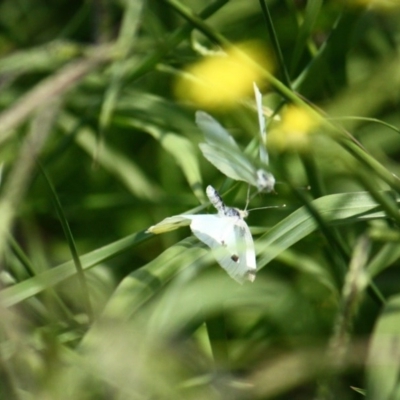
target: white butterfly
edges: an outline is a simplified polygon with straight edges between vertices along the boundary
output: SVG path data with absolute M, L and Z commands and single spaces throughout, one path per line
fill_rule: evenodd
M 260 191 L 271 192 L 274 190 L 275 180 L 274 176 L 269 172 L 262 168 L 257 167 L 256 163 L 249 157 L 243 153 L 232 136 L 212 117 L 208 114 L 202 111 L 196 111 L 196 123 L 205 135 L 206 143 L 198 144 L 205 158 L 224 174 L 232 179 L 246 182 L 256 187 Z M 260 131 L 260 159 L 263 165 L 268 165 L 268 154 L 265 149 L 266 139 L 266 135 L 265 120 L 262 111 L 262 97 L 256 85 L 254 84 Z
M 190 226 L 193 233 L 196 237 L 211 248 L 215 257 L 220 265 L 226 270 L 231 277 L 242 284 L 245 280 L 254 281 L 256 272 L 256 259 L 253 239 L 249 228 L 244 219 L 249 213 L 235 208 L 227 207 L 223 202 L 219 194 L 212 186 L 208 186 L 206 190 L 207 195 L 211 202 L 218 211 L 218 214 L 202 215 L 197 215 L 193 216 Z
M 248 215 L 247 211 L 243 211 L 235 208 L 227 207 L 223 202 L 219 194 L 212 186 L 208 186 L 206 190 L 207 195 L 210 201 L 218 211 L 218 214 L 181 215 L 167 218 L 156 225 L 149 228 L 148 232 L 155 233 L 161 233 L 167 230 L 174 229 L 185 224 L 184 221 L 190 220 L 190 227 L 194 235 L 201 241 L 210 247 L 214 256 L 222 268 L 224 268 L 233 279 L 242 284 L 247 280 L 254 282 L 256 271 L 256 259 L 253 239 L 249 228 L 244 219 Z

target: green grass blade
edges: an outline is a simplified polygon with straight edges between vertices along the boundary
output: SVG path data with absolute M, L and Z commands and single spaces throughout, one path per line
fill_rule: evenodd
M 301 57 L 307 47 L 307 43 L 314 27 L 322 6 L 322 0 L 311 0 L 307 2 L 304 17 L 304 19 L 300 27 L 296 40 L 290 65 L 290 69 L 292 74 L 295 72 Z
M 91 322 L 93 319 L 93 310 L 90 302 L 88 286 L 86 280 L 82 265 L 71 229 L 64 213 L 63 208 L 59 199 L 56 191 L 52 183 L 43 166 L 39 163 L 38 163 L 41 173 L 45 180 L 50 190 L 51 196 L 53 201 L 68 244 L 76 270 L 77 276 L 81 287 L 82 297 L 85 304 L 86 311 L 89 319 Z
M 36 157 L 40 154 L 45 143 L 52 131 L 54 121 L 59 111 L 60 101 L 58 98 L 51 106 L 41 109 L 33 120 L 31 124 L 30 130 L 24 140 L 10 174 L 2 189 L 2 195 L 0 199 L 0 259 L 1 259 L 6 246 L 7 239 L 12 229 L 14 221 L 19 205 L 22 201 L 28 188 L 35 164 Z
M 22 75 L 29 73 L 46 72 L 54 69 L 69 61 L 80 54 L 83 48 L 76 43 L 58 40 L 52 42 L 25 50 L 13 52 L 7 56 L 3 56 L 0 60 L 0 74 L 3 75 L 11 74 Z
M 376 253 L 374 257 L 368 265 L 367 269 L 370 276 L 374 277 L 395 263 L 400 257 L 400 248 L 399 244 L 396 240 L 394 243 L 387 243 Z
M 76 269 L 73 261 L 69 261 L 27 280 L 5 289 L 0 292 L 0 303 L 6 308 L 19 303 L 49 288 L 51 288 L 68 278 L 73 277 L 76 273 Z M 149 238 L 151 236 L 142 232 L 138 232 L 98 249 L 84 255 L 80 257 L 83 269 L 86 270 L 92 268 L 121 253 L 130 249 L 134 246 Z
M 382 210 L 380 204 L 376 203 L 368 192 L 354 192 L 348 193 L 329 195 L 315 200 L 311 202 L 315 208 L 328 224 L 347 224 L 370 219 L 381 218 L 386 218 L 385 214 Z M 303 206 L 278 223 L 260 238 L 264 246 L 264 250 L 261 252 L 258 265 L 262 267 L 268 263 L 282 251 L 311 233 L 317 228 L 317 223 L 304 206 Z
M 101 141 L 105 132 L 108 128 L 123 84 L 125 73 L 125 68 L 124 67 L 125 61 L 131 52 L 135 44 L 135 38 L 138 30 L 144 2 L 143 0 L 127 0 L 126 6 L 118 38 L 115 45 L 117 51 L 121 58 L 112 65 L 111 77 L 109 85 L 105 93 L 104 99 L 100 113 L 99 118 L 100 137 L 99 140 Z
M 291 81 L 281 49 L 278 38 L 275 29 L 272 16 L 271 15 L 268 6 L 264 0 L 259 0 L 260 4 L 270 37 L 275 54 L 278 61 L 280 74 L 281 75 L 286 86 L 289 88 L 291 87 Z
M 398 399 L 397 392 L 398 394 L 400 367 L 399 361 L 400 357 L 400 296 L 396 295 L 389 300 L 377 322 L 372 337 L 367 362 L 367 378 L 366 399 L 371 400 L 375 399 L 386 400 Z

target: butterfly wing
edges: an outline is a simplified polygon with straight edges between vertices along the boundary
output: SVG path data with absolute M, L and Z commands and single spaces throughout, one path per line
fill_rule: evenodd
M 255 82 L 253 82 L 253 86 L 254 90 L 258 116 L 260 135 L 260 145 L 259 149 L 260 155 L 260 160 L 262 164 L 268 166 L 269 162 L 269 156 L 267 150 L 267 136 L 266 123 L 262 108 L 262 95 L 257 86 Z M 268 192 L 274 191 L 275 179 L 273 175 L 263 169 L 259 169 L 257 172 L 257 186 L 258 190 Z
M 266 121 L 262 110 L 262 95 L 257 86 L 255 82 L 253 82 L 253 87 L 255 95 L 259 125 L 260 133 L 260 159 L 263 164 L 268 165 L 269 161 L 269 157 L 266 149 L 267 141 Z
M 238 180 L 243 181 L 255 187 L 260 191 L 271 192 L 274 188 L 275 180 L 272 174 L 257 168 L 255 163 L 244 153 L 241 150 L 232 136 L 212 117 L 208 114 L 202 111 L 196 111 L 196 123 L 202 131 L 205 137 L 206 143 L 200 143 L 199 146 L 205 158 L 226 176 L 234 180 Z M 265 133 L 265 120 L 261 109 L 261 115 L 259 109 L 260 130 Z M 258 90 L 259 97 L 256 92 L 256 99 L 258 105 L 259 103 L 261 94 Z
M 209 143 L 201 143 L 199 146 L 205 158 L 226 176 L 232 179 L 243 181 L 257 187 L 257 176 L 256 169 L 252 163 L 245 158 L 243 154 L 234 152 L 220 146 L 208 144 Z
M 224 174 L 232 179 L 245 181 L 253 185 L 257 185 L 256 168 L 254 164 L 241 150 L 234 139 L 225 128 L 221 125 L 212 117 L 208 114 L 202 111 L 196 111 L 196 123 L 203 133 L 207 143 L 201 143 L 199 146 L 205 158 Z
M 256 271 L 254 244 L 248 227 L 244 220 L 233 217 L 223 217 L 216 215 L 198 215 L 192 217 L 192 221 L 190 226 L 193 233 L 197 238 L 211 248 L 214 256 L 223 269 L 224 268 L 230 276 L 238 282 L 242 283 L 246 280 L 254 281 Z
M 207 143 L 217 145 L 221 145 L 232 150 L 240 152 L 240 149 L 233 137 L 229 133 L 221 124 L 208 114 L 202 111 L 197 111 L 195 115 L 197 125 L 203 133 Z
M 254 242 L 249 228 L 247 224 L 244 219 L 241 218 L 236 220 L 234 227 L 236 246 L 239 256 L 240 263 L 244 265 L 246 270 L 246 274 L 245 278 L 252 282 L 255 280 L 256 270 L 256 259 Z
M 191 216 L 189 215 L 176 215 L 178 216 L 169 217 L 154 225 L 147 229 L 146 233 L 161 234 L 170 231 L 175 230 L 181 227 L 186 226 L 190 224 Z

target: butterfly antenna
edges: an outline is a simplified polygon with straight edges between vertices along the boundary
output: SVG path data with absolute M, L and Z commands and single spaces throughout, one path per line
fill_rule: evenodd
M 286 206 L 286 204 L 282 204 L 284 205 L 270 206 L 260 207 L 247 210 L 248 212 L 258 210 L 260 210 L 272 208 L 285 208 Z
M 309 191 L 311 190 L 311 186 L 309 185 L 305 186 L 296 187 L 296 189 L 301 190 Z M 287 183 L 279 181 L 275 182 L 276 185 L 287 185 Z

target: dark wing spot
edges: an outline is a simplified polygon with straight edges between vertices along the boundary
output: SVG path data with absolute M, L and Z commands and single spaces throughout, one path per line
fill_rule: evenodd
M 239 261 L 239 257 L 238 256 L 234 254 L 234 255 L 231 256 L 231 258 L 234 262 L 238 262 Z

